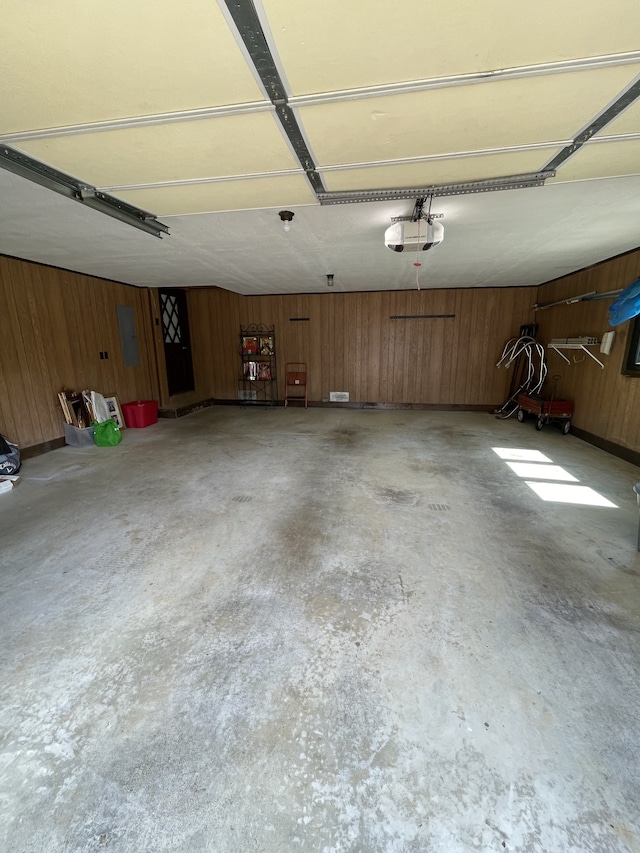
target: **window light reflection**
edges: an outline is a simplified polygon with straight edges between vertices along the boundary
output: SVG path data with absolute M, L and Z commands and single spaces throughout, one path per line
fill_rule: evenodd
M 543 500 L 553 502 L 616 508 L 616 505 L 589 487 L 563 484 L 525 481 L 528 486 Z
M 550 463 L 553 461 L 538 450 L 526 449 L 506 448 L 494 447 L 493 450 L 499 457 L 505 460 L 510 460 L 528 462 L 543 462 Z
M 551 464 L 544 464 L 524 462 L 515 462 L 507 461 L 507 464 L 519 477 L 570 482 L 578 482 L 578 479 L 560 466 Z

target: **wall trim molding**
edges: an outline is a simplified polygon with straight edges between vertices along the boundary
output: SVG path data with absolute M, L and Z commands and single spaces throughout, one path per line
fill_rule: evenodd
M 194 402 L 186 405 L 176 407 L 166 406 L 158 408 L 158 417 L 172 419 L 179 418 L 200 410 L 213 406 L 218 402 L 212 398 L 208 398 L 203 400 Z
M 66 442 L 64 436 L 41 443 L 23 448 L 20 448 L 21 461 L 38 456 L 53 450 L 66 446 Z
M 640 452 L 615 443 L 572 425 L 570 433 L 578 438 L 639 467 L 640 467 Z
M 37 266 L 100 281 L 110 284 L 118 284 L 138 290 L 145 289 L 152 289 L 145 286 L 136 285 L 128 282 L 108 278 L 91 273 L 89 273 L 36 260 L 0 253 L 0 258 L 4 258 L 8 260 Z
M 575 270 L 558 277 L 543 282 L 538 285 L 538 288 L 546 287 L 548 285 L 554 284 L 570 277 L 589 271 L 606 264 L 640 252 L 640 247 L 636 246 L 634 248 L 610 257 L 606 258 L 584 267 Z
M 407 410 L 430 411 L 475 411 L 491 413 L 500 407 L 501 403 L 493 404 L 444 404 L 398 403 L 355 401 L 347 403 L 314 401 L 308 400 L 308 407 L 347 409 Z M 234 399 L 222 398 L 216 398 L 208 405 L 235 405 L 250 408 L 253 404 Z M 283 407 L 285 401 L 277 401 L 276 406 Z M 256 406 L 256 408 L 266 408 L 263 406 Z M 292 406 L 292 408 L 302 408 L 299 406 Z

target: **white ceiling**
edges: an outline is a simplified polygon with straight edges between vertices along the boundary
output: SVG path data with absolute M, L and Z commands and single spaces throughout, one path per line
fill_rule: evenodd
M 2 253 L 143 286 L 218 286 L 246 294 L 326 291 L 326 274 L 335 275 L 334 291 L 403 289 L 416 286 L 416 254 L 391 254 L 382 243 L 392 216 L 410 215 L 414 200 L 321 206 L 295 154 L 223 0 L 140 0 L 135 5 L 125 0 L 61 0 L 53 5 L 16 2 L 3 11 L 5 43 L 0 59 L 4 88 L 0 113 L 0 142 L 153 213 L 170 228 L 171 235 L 158 239 L 0 169 L 0 249 Z M 539 171 L 640 77 L 640 4 L 635 0 L 612 0 L 605 13 L 578 0 L 538 0 L 536 25 L 510 0 L 486 0 L 479 16 L 477 0 L 461 0 L 426 13 L 423 0 L 405 0 L 401 7 L 387 2 L 324 0 L 321 16 L 312 0 L 255 0 L 255 6 L 290 106 L 327 191 L 391 189 L 478 180 Z M 533 286 L 640 245 L 640 102 L 635 102 L 584 144 L 543 187 L 436 198 L 432 210 L 444 215 L 445 241 L 420 257 L 420 287 Z M 284 234 L 277 212 L 285 207 L 296 213 L 290 233 Z

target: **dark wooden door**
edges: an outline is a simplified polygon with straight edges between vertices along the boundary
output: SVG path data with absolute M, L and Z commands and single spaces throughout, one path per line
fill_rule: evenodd
M 194 390 L 195 389 L 189 330 L 187 302 L 185 292 L 177 289 L 159 291 L 164 348 L 169 395 L 171 396 Z

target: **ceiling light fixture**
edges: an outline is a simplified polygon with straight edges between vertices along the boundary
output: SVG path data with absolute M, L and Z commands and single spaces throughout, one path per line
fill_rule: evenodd
M 279 216 L 283 224 L 283 230 L 288 233 L 291 229 L 291 224 L 294 216 L 293 212 L 287 210 L 279 211 Z
M 334 274 L 327 274 L 326 276 L 327 280 L 327 284 L 329 287 L 333 287 L 334 283 Z

